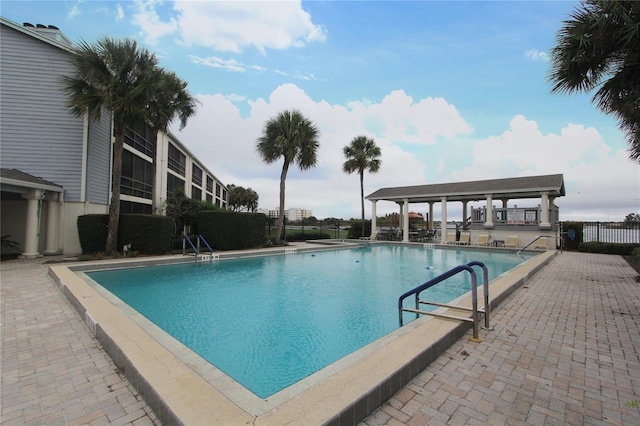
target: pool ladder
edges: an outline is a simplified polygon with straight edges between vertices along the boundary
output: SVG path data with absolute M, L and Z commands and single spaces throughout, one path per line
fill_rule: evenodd
M 479 313 L 484 314 L 484 325 L 482 328 L 486 330 L 491 330 L 489 316 L 490 312 L 490 308 L 488 286 L 488 269 L 484 263 L 477 261 L 472 261 L 464 265 L 459 265 L 440 275 L 401 295 L 398 300 L 399 320 L 401 327 L 403 324 L 403 312 L 408 312 L 415 313 L 417 318 L 421 315 L 428 315 L 441 318 L 473 323 L 473 336 L 471 340 L 478 343 L 482 340 L 478 337 L 479 319 Z M 420 299 L 420 293 L 425 290 L 463 271 L 468 271 L 471 275 L 472 308 L 468 308 L 424 300 Z M 471 318 L 421 310 L 419 306 L 423 304 L 426 305 L 450 308 L 457 310 L 468 311 L 472 313 Z M 477 282 L 476 273 L 472 266 L 480 266 L 483 270 L 483 279 L 484 309 L 478 309 Z M 415 299 L 415 308 L 407 308 L 403 306 L 404 299 L 413 295 Z
M 219 259 L 219 254 L 214 254 L 212 249 L 205 239 L 202 235 L 196 235 L 196 242 L 195 246 L 188 236 L 184 235 L 183 238 L 183 255 L 187 254 L 186 253 L 186 247 L 184 241 L 188 242 L 191 247 L 194 251 L 195 261 L 197 263 L 200 256 L 200 241 L 207 247 L 209 251 L 209 255 L 205 255 L 202 257 L 202 261 L 210 261 Z

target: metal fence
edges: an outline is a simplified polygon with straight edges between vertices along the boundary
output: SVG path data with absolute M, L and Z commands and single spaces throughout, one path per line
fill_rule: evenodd
M 583 242 L 589 242 L 625 243 L 640 243 L 640 222 L 584 222 L 583 227 Z

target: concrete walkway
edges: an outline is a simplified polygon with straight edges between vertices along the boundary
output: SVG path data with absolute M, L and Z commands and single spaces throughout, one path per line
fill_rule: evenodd
M 624 406 L 632 401 L 640 402 L 640 284 L 636 280 L 637 274 L 620 256 L 572 253 L 561 254 L 496 309 L 491 317 L 495 332 L 481 331 L 482 344 L 471 343 L 467 337 L 461 339 L 362 423 L 362 425 L 468 425 L 472 424 L 511 425 L 640 425 L 640 409 Z
M 636 273 L 620 256 L 563 253 L 494 311 L 491 319 L 496 331 L 481 331 L 482 343 L 476 345 L 464 337 L 361 424 L 366 425 L 391 424 L 497 424 L 557 425 L 572 424 L 640 424 L 640 409 L 624 406 L 631 401 L 640 401 L 640 283 L 635 281 Z M 145 425 L 157 424 L 156 418 L 116 368 L 51 279 L 46 274 L 47 268 L 42 259 L 1 262 L 0 270 L 2 320 L 1 377 L 1 424 L 122 424 Z

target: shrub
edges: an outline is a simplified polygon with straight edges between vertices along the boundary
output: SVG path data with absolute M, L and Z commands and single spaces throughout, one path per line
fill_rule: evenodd
M 89 214 L 87 215 L 79 216 L 77 220 L 78 233 L 83 254 L 94 253 L 104 250 L 106 243 L 108 227 L 108 215 L 104 214 Z
M 578 244 L 578 250 L 582 252 L 597 253 L 607 254 L 624 255 L 630 255 L 636 251 L 640 244 L 626 243 L 614 243 L 592 242 L 582 243 Z
M 122 214 L 120 218 L 118 232 L 119 249 L 125 244 L 131 243 L 132 256 L 134 251 L 144 254 L 160 254 L 167 253 L 171 247 L 172 221 L 171 217 L 156 215 L 134 214 Z
M 265 227 L 267 222 L 267 218 L 264 214 L 258 213 L 241 213 L 220 210 L 216 211 L 203 211 L 196 214 L 196 219 L 198 231 L 207 241 L 212 248 L 218 250 L 229 250 L 259 247 L 263 245 L 265 237 Z
M 124 214 L 120 216 L 118 231 L 118 248 L 120 252 L 122 245 L 131 243 L 132 249 L 139 253 L 146 254 L 161 254 L 169 251 L 171 242 L 172 223 L 171 218 L 164 216 L 136 214 Z M 105 249 L 108 226 L 108 214 L 91 214 L 78 217 L 77 223 L 80 242 L 83 254 L 100 253 Z

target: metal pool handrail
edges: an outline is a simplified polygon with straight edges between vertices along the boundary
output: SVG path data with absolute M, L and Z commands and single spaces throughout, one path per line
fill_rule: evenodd
M 477 284 L 476 273 L 471 266 L 481 266 L 483 269 L 483 285 L 485 297 L 485 325 L 483 328 L 490 330 L 489 323 L 489 312 L 490 310 L 488 292 L 488 271 L 486 267 L 482 262 L 476 261 L 472 261 L 465 265 L 459 265 L 440 275 L 401 295 L 398 300 L 399 320 L 401 327 L 403 324 L 403 312 L 412 312 L 416 314 L 416 318 L 421 314 L 473 323 L 473 336 L 471 340 L 477 342 L 481 341 L 478 336 L 478 323 L 479 321 L 477 297 Z M 463 271 L 468 271 L 471 275 L 472 308 L 468 308 L 427 301 L 419 298 L 421 292 Z M 473 312 L 470 318 L 419 310 L 420 304 L 425 304 Z M 403 307 L 403 300 L 413 295 L 415 298 L 415 309 Z
M 552 236 L 548 235 L 539 235 L 524 247 L 517 252 L 517 254 L 519 254 L 523 252 L 529 247 L 532 245 L 538 240 L 542 238 L 553 238 Z
M 213 250 L 202 235 L 197 235 L 196 237 L 196 241 L 197 247 L 193 243 L 188 236 L 184 235 L 183 240 L 188 242 L 191 247 L 194 251 L 195 255 L 195 260 L 197 264 L 197 262 L 200 251 L 200 241 L 202 241 L 209 250 L 210 254 L 209 260 L 213 260 L 214 255 L 213 254 Z M 183 254 L 185 253 L 184 246 L 183 247 Z

